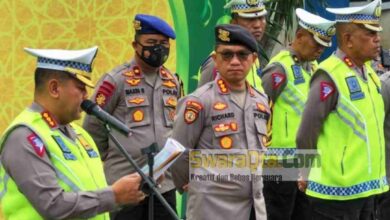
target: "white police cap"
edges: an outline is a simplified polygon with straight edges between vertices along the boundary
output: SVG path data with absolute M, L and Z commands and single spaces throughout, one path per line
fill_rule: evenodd
M 227 3 L 224 7 L 226 9 L 230 9 L 232 14 L 233 13 L 237 13 L 240 17 L 247 18 L 252 18 L 265 16 L 267 13 L 263 0 L 231 0 L 231 1 Z
M 339 22 L 352 23 L 363 24 L 365 28 L 374 31 L 378 32 L 383 30 L 379 23 L 379 19 L 381 15 L 381 0 L 376 0 L 366 5 L 357 7 L 334 8 L 326 8 L 326 10 L 336 15 L 336 21 Z
M 315 40 L 320 44 L 326 47 L 330 47 L 331 45 L 331 39 L 332 37 L 335 33 L 335 26 L 334 26 L 336 22 L 328 20 L 299 8 L 296 9 L 296 14 L 298 18 L 298 22 L 301 27 L 307 30 L 312 33 Z
M 94 86 L 91 79 L 92 63 L 97 53 L 98 48 L 99 47 L 95 46 L 87 49 L 77 50 L 49 49 L 40 49 L 24 48 L 25 51 L 34 56 L 38 58 L 37 63 L 37 68 L 43 68 L 48 69 L 59 70 L 68 72 L 88 86 L 93 88 Z

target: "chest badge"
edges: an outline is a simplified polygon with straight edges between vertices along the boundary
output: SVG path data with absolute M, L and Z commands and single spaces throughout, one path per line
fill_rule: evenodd
M 221 138 L 220 141 L 220 146 L 224 149 L 231 149 L 233 145 L 233 140 L 232 138 L 228 136 L 225 136 Z
M 222 102 L 216 102 L 213 106 L 214 109 L 217 110 L 223 110 L 227 108 L 227 104 L 226 104 Z
M 137 110 L 133 112 L 132 117 L 134 122 L 139 122 L 143 121 L 144 117 L 144 112 L 141 110 Z
M 360 85 L 356 76 L 346 77 L 346 81 L 350 94 L 351 101 L 352 100 L 356 100 L 363 99 L 365 96 L 361 89 Z
M 129 100 L 128 101 L 129 103 L 138 105 L 143 103 L 145 100 L 144 98 L 137 97 Z

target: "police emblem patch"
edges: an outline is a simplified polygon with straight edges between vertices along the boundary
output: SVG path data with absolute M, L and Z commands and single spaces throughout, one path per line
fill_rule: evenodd
M 233 143 L 233 139 L 232 138 L 228 136 L 225 136 L 221 138 L 220 141 L 220 146 L 224 149 L 228 149 L 232 148 Z
M 132 117 L 134 122 L 139 122 L 143 121 L 144 117 L 144 112 L 141 110 L 137 110 L 133 112 Z
M 34 150 L 40 158 L 41 157 L 43 156 L 45 152 L 45 148 L 44 144 L 40 138 L 35 134 L 32 134 L 27 137 L 28 142 L 32 145 Z
M 275 89 L 279 88 L 285 81 L 286 77 L 284 74 L 280 73 L 272 73 L 272 88 Z
M 252 6 L 257 6 L 259 4 L 259 0 L 246 0 L 247 5 L 251 6 L 254 7 Z
M 335 92 L 335 89 L 333 84 L 328 82 L 321 82 L 320 85 L 320 100 L 323 101 L 324 101 L 329 97 Z
M 184 113 L 184 119 L 187 124 L 190 124 L 194 122 L 198 117 L 198 112 L 195 111 L 197 110 L 191 109 L 186 109 Z
M 381 6 L 377 6 L 374 13 L 376 17 L 380 17 L 381 15 L 382 10 Z
M 351 101 L 352 100 L 356 100 L 363 99 L 365 96 L 361 89 L 360 85 L 356 76 L 346 77 L 346 81 L 350 94 Z

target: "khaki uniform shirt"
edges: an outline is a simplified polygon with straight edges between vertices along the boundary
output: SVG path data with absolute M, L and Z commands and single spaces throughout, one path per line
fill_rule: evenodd
M 164 146 L 166 139 L 170 136 L 177 102 L 177 100 L 180 96 L 180 86 L 177 79 L 165 68 L 161 68 L 158 73 L 154 83 L 153 77 L 146 77 L 134 61 L 122 65 L 102 77 L 91 99 L 101 106 L 107 112 L 123 122 L 131 129 L 132 133 L 128 138 L 113 129 L 113 134 L 141 168 L 147 163 L 147 156 L 141 154 L 141 149 L 150 146 L 153 142 L 157 143 L 160 149 Z M 86 116 L 83 126 L 91 135 L 94 139 L 102 156 L 106 176 L 109 184 L 113 183 L 121 177 L 136 171 L 117 148 L 111 139 L 108 138 L 107 132 L 103 123 L 93 116 Z M 165 174 L 165 180 L 161 183 L 162 187 L 159 192 L 165 192 L 174 189 L 170 171 Z
M 105 189 L 89 192 L 65 192 L 58 184 L 56 172 L 48 156 L 47 151 L 41 158 L 26 137 L 33 135 L 33 131 L 26 127 L 22 126 L 12 130 L 5 142 L 0 157 L 1 163 L 10 177 L 14 180 L 20 190 L 29 200 L 34 207 L 41 215 L 51 219 L 87 218 L 92 217 L 100 213 L 114 210 L 116 206 L 114 195 L 111 186 Z M 77 137 L 75 132 L 70 125 L 58 125 L 55 129 L 60 129 L 63 134 L 75 141 Z M 36 112 L 43 112 L 42 107 L 35 103 L 29 108 Z
M 179 102 L 173 130 L 172 137 L 178 141 L 189 150 L 193 149 L 234 150 L 238 149 L 263 150 L 267 132 L 267 122 L 270 116 L 270 111 L 266 96 L 255 91 L 252 87 L 248 86 L 243 107 L 232 95 L 223 79 L 217 77 L 214 82 L 210 82 L 198 89 L 193 93 L 183 98 Z M 213 181 L 209 182 L 189 181 L 189 154 L 187 150 L 172 167 L 173 178 L 176 186 L 180 189 L 189 182 L 187 213 L 188 219 L 195 219 L 232 220 L 249 219 L 250 210 L 254 207 L 257 219 L 266 219 L 266 213 L 262 191 L 262 181 L 255 181 L 223 182 Z

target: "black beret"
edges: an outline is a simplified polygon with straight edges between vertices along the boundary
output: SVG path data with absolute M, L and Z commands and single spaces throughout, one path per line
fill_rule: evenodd
M 222 44 L 227 45 L 241 45 L 247 47 L 250 51 L 254 52 L 258 52 L 258 45 L 255 38 L 254 37 L 248 30 L 238 25 L 228 24 L 222 24 L 215 27 L 215 33 L 216 45 Z

